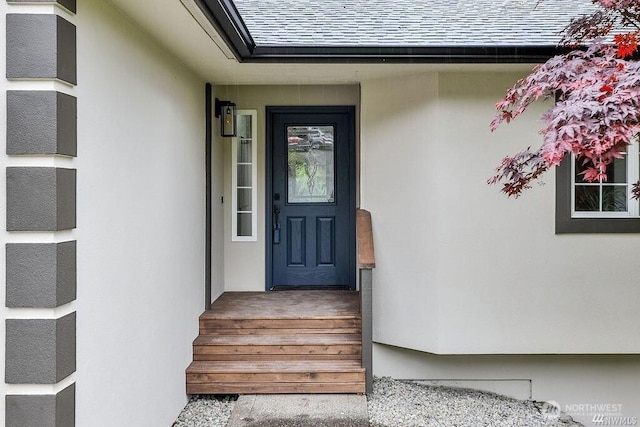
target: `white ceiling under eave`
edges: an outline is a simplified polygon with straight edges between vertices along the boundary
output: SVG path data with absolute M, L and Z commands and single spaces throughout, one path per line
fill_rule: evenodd
M 317 84 L 351 84 L 374 78 L 391 78 L 431 71 L 463 71 L 467 70 L 486 71 L 526 71 L 531 69 L 532 65 L 524 64 L 334 64 L 300 63 L 240 63 L 235 59 L 230 59 L 198 23 L 180 0 L 109 0 L 119 9 L 204 79 L 214 84 L 225 85 Z

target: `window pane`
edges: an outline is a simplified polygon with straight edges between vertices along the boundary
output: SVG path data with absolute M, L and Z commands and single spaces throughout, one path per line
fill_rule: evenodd
M 613 163 L 608 166 L 607 173 L 607 182 L 612 183 L 627 183 L 627 173 L 626 156 L 625 159 L 615 159 Z
M 237 236 L 252 236 L 252 213 L 237 213 Z
M 606 182 L 613 183 L 627 183 L 627 163 L 626 158 L 620 159 L 615 159 L 607 168 L 607 178 Z M 582 172 L 591 167 L 594 164 L 589 160 L 586 161 L 582 159 L 575 161 L 575 183 L 583 183 L 587 182 L 583 178 Z
M 251 134 L 252 128 L 252 115 L 247 115 L 242 114 L 237 116 L 237 136 L 242 139 L 243 138 L 251 138 L 252 132 Z
M 603 186 L 602 191 L 602 210 L 612 212 L 627 212 L 627 201 L 626 186 Z
M 244 140 L 240 139 L 238 144 L 237 161 L 239 163 L 252 163 L 252 144 L 251 140 Z
M 288 203 L 332 203 L 334 199 L 334 126 L 287 126 L 288 162 Z
M 585 159 L 575 159 L 575 183 L 583 183 L 587 182 L 583 179 L 582 171 L 583 172 L 592 165 L 591 161 L 587 161 L 585 164 Z
M 237 211 L 242 212 L 248 212 L 252 211 L 252 189 L 237 189 Z
M 252 165 L 237 165 L 237 187 L 250 187 L 252 184 Z
M 598 185 L 589 186 L 577 185 L 575 188 L 575 211 L 590 212 L 600 212 L 600 186 Z

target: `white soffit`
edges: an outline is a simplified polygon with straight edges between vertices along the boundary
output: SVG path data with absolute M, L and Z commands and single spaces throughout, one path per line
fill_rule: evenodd
M 383 78 L 394 78 L 426 72 L 443 71 L 509 71 L 526 72 L 533 67 L 528 64 L 363 64 L 271 63 L 238 63 L 222 39 L 208 22 L 204 22 L 205 17 L 192 0 L 110 0 L 113 4 L 206 81 L 220 85 L 330 84 L 351 84 L 370 79 Z
M 222 51 L 229 60 L 234 60 L 235 58 L 233 53 L 226 43 L 212 25 L 200 7 L 192 0 L 180 0 L 181 2 L 191 15 L 212 40 L 217 47 Z
M 234 58 L 229 60 L 226 53 L 214 42 L 213 37 L 220 37 L 216 34 L 210 34 L 200 25 L 199 20 L 205 18 L 194 3 L 188 7 L 178 0 L 109 0 L 113 5 L 132 20 L 139 27 L 150 35 L 188 67 L 201 76 L 205 80 L 214 82 L 211 77 L 219 66 L 228 63 L 233 64 L 238 62 Z M 226 49 L 226 45 L 220 40 L 220 44 Z

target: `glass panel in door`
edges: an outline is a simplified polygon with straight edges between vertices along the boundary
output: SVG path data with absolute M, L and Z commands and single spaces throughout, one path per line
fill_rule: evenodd
M 287 126 L 287 133 L 288 148 L 287 153 L 288 174 L 287 187 L 287 203 L 333 203 L 335 188 L 334 165 L 334 126 Z

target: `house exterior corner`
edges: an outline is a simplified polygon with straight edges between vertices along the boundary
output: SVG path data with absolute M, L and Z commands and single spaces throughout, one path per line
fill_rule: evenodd
M 183 372 L 191 357 L 191 342 L 197 334 L 197 316 L 204 310 L 205 182 L 205 81 L 110 2 L 85 0 L 52 2 L 3 2 L 1 7 L 6 24 L 6 77 L 1 85 L 8 98 L 1 111 L 9 137 L 2 161 L 3 201 L 7 200 L 7 215 L 3 217 L 3 277 L 8 289 L 0 310 L 6 322 L 2 329 L 4 379 L 0 403 L 1 425 L 111 426 L 117 423 L 140 426 L 170 425 L 187 401 Z

